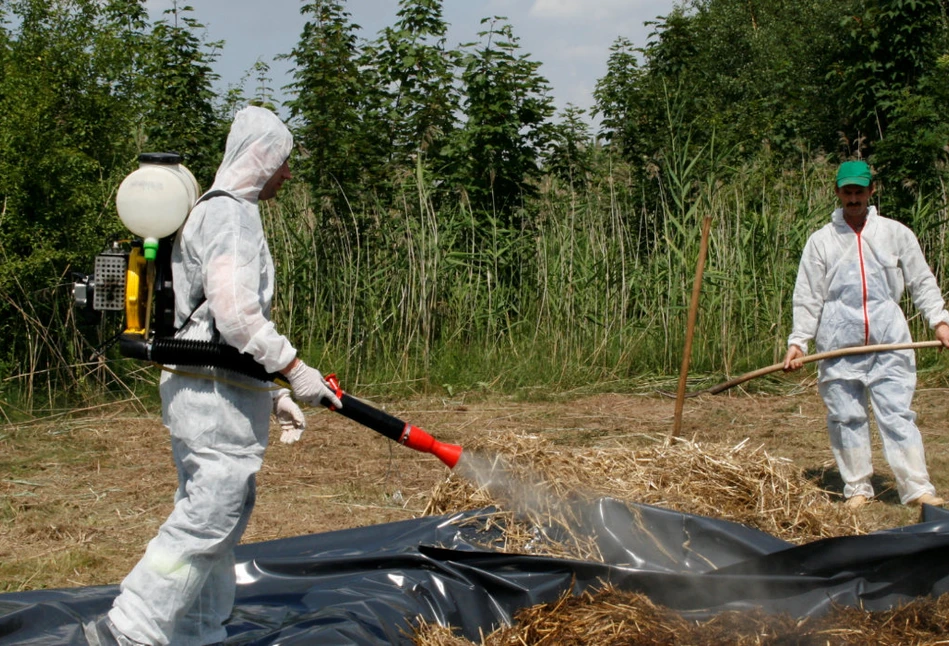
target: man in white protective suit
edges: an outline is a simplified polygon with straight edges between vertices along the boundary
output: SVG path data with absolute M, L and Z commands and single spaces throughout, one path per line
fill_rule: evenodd
M 219 368 L 188 369 L 186 374 L 163 373 L 160 387 L 163 421 L 170 433 L 179 482 L 174 509 L 147 547 L 145 554 L 121 584 L 120 593 L 107 617 L 86 626 L 86 638 L 92 644 L 207 645 L 225 640 L 224 624 L 233 609 L 236 584 L 233 551 L 248 524 L 255 500 L 255 475 L 261 467 L 268 438 L 271 411 L 284 429 L 282 440 L 291 444 L 305 427 L 304 416 L 286 390 L 272 391 L 269 384 Z M 341 403 L 318 371 L 299 360 L 291 343 L 276 330 L 269 317 L 274 290 L 274 268 L 258 210 L 258 201 L 272 199 L 290 175 L 288 162 L 293 135 L 273 112 L 252 106 L 238 111 L 228 135 L 224 156 L 207 199 L 200 199 L 179 232 L 171 254 L 178 338 L 221 341 L 251 355 L 268 371 L 286 374 L 297 400 L 316 405 L 324 397 L 339 408 Z
M 942 294 L 912 231 L 898 222 L 882 217 L 869 202 L 874 190 L 870 167 L 863 161 L 847 161 L 838 168 L 835 191 L 841 205 L 833 213 L 831 222 L 810 236 L 803 251 L 793 296 L 793 325 L 783 369 L 799 370 L 809 342 L 814 339 L 818 353 L 862 345 L 908 343 L 912 341 L 907 321 L 899 303 L 906 287 L 914 303 L 945 348 L 949 346 L 949 317 Z M 915 355 L 912 349 L 851 355 L 818 361 L 818 389 L 828 410 L 827 423 L 831 448 L 844 483 L 846 505 L 857 509 L 873 499 L 871 448 L 867 399 L 872 405 L 886 459 L 893 472 L 902 505 L 942 505 L 928 475 L 921 435 L 915 423 L 916 415 L 910 408 L 916 385 Z

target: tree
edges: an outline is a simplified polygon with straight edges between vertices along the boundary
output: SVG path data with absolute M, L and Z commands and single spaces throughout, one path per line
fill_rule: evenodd
M 545 159 L 544 167 L 547 172 L 568 183 L 571 189 L 576 190 L 584 185 L 593 169 L 593 153 L 594 149 L 590 127 L 584 119 L 585 111 L 569 104 L 561 116 L 561 121 L 551 127 L 552 136 Z
M 437 159 L 444 141 L 450 136 L 456 125 L 459 97 L 455 82 L 455 70 L 459 63 L 460 52 L 445 49 L 447 26 L 442 17 L 442 0 L 400 0 L 396 24 L 384 30 L 381 38 L 373 45 L 374 65 L 379 76 L 390 89 L 387 96 L 387 115 L 391 131 L 390 137 L 393 159 L 398 164 L 414 166 L 412 160 L 418 153 Z
M 890 189 L 883 193 L 883 199 L 891 214 L 905 219 L 919 195 L 940 190 L 940 166 L 946 162 L 945 144 L 949 137 L 949 122 L 943 108 L 949 98 L 949 69 L 945 63 L 945 55 L 949 48 L 949 38 L 944 3 L 940 0 L 867 0 L 860 10 L 842 19 L 843 50 L 828 75 L 836 84 L 836 104 L 846 117 L 840 125 L 852 147 L 844 153 L 860 152 L 870 157 Z
M 838 16 L 847 12 L 848 0 L 804 0 L 693 0 L 654 22 L 655 29 L 645 47 L 636 50 L 623 38 L 614 43 L 606 76 L 596 84 L 597 111 L 603 115 L 603 137 L 622 146 L 625 156 L 638 162 L 653 158 L 665 137 L 656 135 L 666 126 L 667 107 L 672 97 L 694 130 L 696 143 L 707 143 L 714 131 L 720 146 L 748 156 L 764 145 L 792 156 L 803 147 L 834 148 L 840 123 L 826 74 L 839 49 Z
M 205 43 L 199 34 L 205 27 L 189 15 L 193 10 L 190 6 L 180 6 L 177 0 L 173 0 L 171 7 L 163 12 L 164 17 L 155 24 L 147 41 L 142 74 L 147 81 L 143 121 L 145 140 L 142 145 L 150 151 L 178 151 L 202 187 L 212 184 L 228 124 L 215 110 L 213 84 L 219 76 L 211 69 L 221 42 Z
M 551 137 L 550 122 L 554 110 L 547 80 L 539 74 L 540 63 L 519 52 L 519 40 L 501 16 L 481 20 L 489 27 L 479 33 L 481 46 L 469 46 L 463 57 L 462 77 L 464 124 L 455 137 L 448 152 L 452 161 L 452 177 L 456 185 L 466 189 L 473 209 L 496 215 L 507 225 L 522 225 L 516 210 L 523 198 L 535 194 L 536 188 L 533 183 L 541 174 L 539 160 Z
M 601 116 L 601 127 L 600 134 L 605 140 L 614 144 L 622 150 L 632 151 L 640 137 L 638 130 L 638 123 L 633 117 L 644 112 L 636 107 L 637 89 L 640 85 L 639 77 L 645 73 L 639 66 L 635 49 L 633 43 L 625 37 L 620 37 L 611 45 L 606 75 L 597 81 L 594 93 L 596 103 L 592 114 Z
M 10 369 L 28 364 L 34 368 L 54 365 L 49 374 L 62 368 L 76 349 L 63 338 L 52 339 L 70 313 L 69 272 L 73 269 L 87 269 L 92 257 L 123 229 L 114 214 L 112 195 L 134 153 L 137 48 L 143 37 L 145 13 L 141 2 L 81 0 L 65 3 L 52 0 L 20 0 L 0 4 L 0 18 L 12 17 L 13 28 L 0 36 L 0 207 L 4 213 L 0 226 L 0 332 L 10 340 L 0 354 L 0 364 Z M 23 328 L 43 322 L 45 332 L 32 335 L 34 342 L 26 342 Z
M 360 27 L 350 22 L 350 14 L 343 9 L 343 3 L 336 0 L 317 0 L 301 7 L 301 14 L 308 17 L 298 42 L 289 55 L 293 62 L 293 82 L 288 86 L 297 96 L 287 103 L 296 126 L 297 141 L 305 152 L 299 172 L 317 196 L 332 208 L 343 208 L 347 199 L 352 199 L 360 190 L 361 166 L 372 162 L 363 154 L 374 145 L 364 126 L 363 116 L 367 103 L 367 94 L 373 86 L 367 82 L 357 62 L 360 52 L 355 32 Z
M 77 249 L 88 253 L 85 223 L 93 220 L 107 202 L 101 191 L 109 192 L 108 180 L 132 151 L 132 130 L 134 126 L 135 60 L 128 44 L 139 42 L 144 24 L 144 10 L 139 2 L 112 2 L 104 6 L 93 0 L 65 4 L 48 0 L 25 0 L 9 4 L 20 25 L 6 42 L 0 83 L 0 192 L 6 213 L 1 230 L 6 258 L 43 263 L 41 258 L 58 257 Z M 20 271 L 25 277 L 38 277 L 46 272 Z M 96 226 L 88 231 L 95 239 L 102 231 Z

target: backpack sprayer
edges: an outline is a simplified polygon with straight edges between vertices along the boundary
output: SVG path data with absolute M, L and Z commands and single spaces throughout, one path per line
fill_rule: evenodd
M 201 195 L 198 183 L 176 153 L 144 153 L 139 156 L 139 168 L 127 176 L 120 185 L 116 197 L 117 212 L 124 225 L 140 239 L 114 242 L 96 258 L 93 275 L 78 275 L 73 289 L 75 305 L 88 311 L 125 311 L 126 327 L 118 336 L 120 354 L 126 357 L 160 364 L 225 368 L 253 378 L 289 387 L 282 373 L 269 373 L 252 356 L 226 344 L 175 338 L 175 309 L 171 265 L 171 253 L 174 237 Z M 325 377 L 344 406 L 338 410 L 325 398 L 321 404 L 348 418 L 414 450 L 433 454 L 450 468 L 454 468 L 461 456 L 462 447 L 440 442 L 424 431 L 343 392 L 334 374 Z

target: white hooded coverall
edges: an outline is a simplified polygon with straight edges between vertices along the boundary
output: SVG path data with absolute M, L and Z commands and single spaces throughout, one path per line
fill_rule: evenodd
M 262 383 L 222 369 L 192 369 L 188 372 L 203 372 L 211 379 L 164 373 L 160 385 L 163 421 L 169 430 L 179 479 L 174 509 L 146 549 L 145 555 L 125 578 L 108 618 L 129 638 L 147 644 L 201 645 L 223 641 L 227 634 L 222 625 L 232 611 L 236 586 L 233 551 L 247 526 L 255 500 L 255 475 L 261 467 L 269 432 L 271 396 Z M 297 356 L 294 348 L 270 323 L 274 270 L 256 202 L 261 189 L 289 157 L 293 136 L 273 112 L 252 106 L 237 113 L 227 139 L 225 153 L 211 190 L 226 190 L 232 197 L 220 196 L 198 203 L 179 232 L 171 253 L 178 338 L 222 341 L 250 354 L 271 373 L 284 368 Z
M 788 341 L 806 353 L 809 340 L 815 340 L 818 353 L 854 346 L 911 342 L 910 330 L 899 303 L 905 287 L 909 290 L 915 305 L 932 328 L 949 318 L 938 284 L 927 264 L 915 235 L 904 225 L 878 215 L 875 207 L 870 206 L 864 227 L 858 234 L 844 219 L 842 209 L 835 210 L 830 223 L 811 235 L 803 251 L 793 297 L 793 330 Z M 927 472 L 922 439 L 910 408 L 916 385 L 915 356 L 912 349 L 841 357 L 819 361 L 818 388 L 828 410 L 827 421 L 831 447 L 845 485 L 844 497 L 873 496 L 871 450 L 867 405 L 869 396 L 882 439 L 884 454 L 894 474 L 901 502 L 905 504 L 925 494 L 936 494 Z

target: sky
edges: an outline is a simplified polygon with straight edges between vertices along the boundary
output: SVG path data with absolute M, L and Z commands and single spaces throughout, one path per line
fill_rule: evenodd
M 669 14 L 676 0 L 443 0 L 443 18 L 450 25 L 446 45 L 453 48 L 464 42 L 476 41 L 481 19 L 496 16 L 506 17 L 520 41 L 521 53 L 542 64 L 539 73 L 549 81 L 558 112 L 570 104 L 588 111 L 594 105 L 593 93 L 597 80 L 605 75 L 610 47 L 620 35 L 630 40 L 637 47 L 645 46 L 652 28 L 644 23 Z M 291 82 L 291 61 L 274 61 L 277 55 L 289 53 L 298 40 L 305 21 L 299 10 L 306 2 L 299 0 L 178 0 L 195 8 L 191 15 L 207 28 L 207 41 L 226 41 L 213 67 L 221 77 L 218 90 L 239 84 L 258 59 L 269 65 L 276 97 L 281 101 L 287 97 L 279 88 Z M 350 0 L 344 3 L 353 23 L 360 26 L 359 37 L 374 41 L 380 30 L 395 23 L 398 0 Z M 172 0 L 147 0 L 146 4 L 153 19 L 172 5 Z M 245 86 L 246 93 L 251 94 L 256 84 L 251 76 Z

